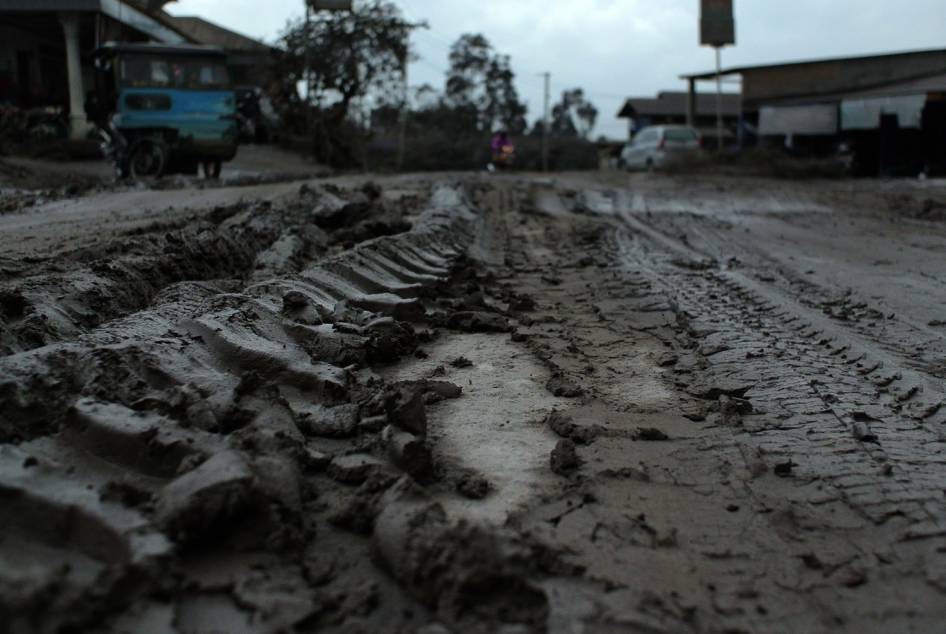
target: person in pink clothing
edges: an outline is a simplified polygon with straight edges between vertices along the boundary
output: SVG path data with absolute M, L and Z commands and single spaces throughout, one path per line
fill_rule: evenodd
M 491 149 L 492 161 L 489 165 L 490 172 L 498 168 L 506 168 L 510 167 L 514 156 L 514 146 L 508 134 L 505 130 L 500 130 L 492 137 L 491 144 Z

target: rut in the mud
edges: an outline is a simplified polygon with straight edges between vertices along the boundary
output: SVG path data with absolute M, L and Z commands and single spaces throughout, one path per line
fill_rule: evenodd
M 52 260 L 39 260 L 26 266 L 17 266 L 0 275 L 0 354 L 9 354 L 75 338 L 110 320 L 138 311 L 161 299 L 161 292 L 179 282 L 201 282 L 218 292 L 239 291 L 249 281 L 298 272 L 303 265 L 338 249 L 332 245 L 350 245 L 381 235 L 409 230 L 400 201 L 382 201 L 376 187 L 368 186 L 359 191 L 322 190 L 317 197 L 307 187 L 292 201 L 274 206 L 271 202 L 239 203 L 217 208 L 208 213 L 117 234 L 92 248 L 81 249 Z

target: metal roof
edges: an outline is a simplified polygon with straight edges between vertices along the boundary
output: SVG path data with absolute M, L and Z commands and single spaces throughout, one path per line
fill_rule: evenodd
M 102 45 L 98 50 L 109 50 L 118 52 L 149 53 L 192 55 L 196 54 L 214 56 L 225 56 L 225 52 L 219 47 L 201 45 L 183 44 L 169 45 L 157 43 L 137 43 L 109 42 Z
M 150 9 L 145 0 L 0 0 L 0 12 L 35 13 L 70 11 L 81 12 L 96 12 L 104 14 L 156 40 L 171 44 L 187 43 L 189 39 L 179 28 L 170 21 L 169 16 L 162 11 Z
M 618 114 L 619 118 L 632 118 L 642 116 L 662 116 L 685 115 L 687 111 L 688 92 L 664 91 L 659 93 L 656 98 L 650 97 L 634 97 L 627 99 Z M 716 115 L 716 93 L 698 93 L 696 101 L 696 115 Z M 741 95 L 737 93 L 723 93 L 723 116 L 738 116 L 741 109 Z
M 816 59 L 767 64 L 741 66 L 722 69 L 720 73 L 721 76 L 740 74 L 744 72 L 829 63 L 853 61 L 865 61 L 908 56 L 942 54 L 946 53 L 946 49 L 923 49 L 921 50 L 903 51 L 892 53 L 866 55 Z M 717 71 L 705 71 L 707 72 L 680 75 L 680 79 L 714 79 L 717 75 Z
M 177 29 L 187 34 L 192 41 L 217 46 L 230 51 L 257 52 L 267 52 L 273 49 L 264 43 L 196 16 L 168 16 Z

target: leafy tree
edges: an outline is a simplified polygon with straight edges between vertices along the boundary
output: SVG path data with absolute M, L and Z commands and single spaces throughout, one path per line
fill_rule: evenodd
M 521 102 L 514 83 L 515 75 L 511 69 L 509 56 L 496 53 L 489 41 L 481 34 L 465 34 L 452 46 L 449 57 L 450 67 L 446 81 L 445 104 L 460 111 L 476 112 L 476 130 L 481 133 L 489 132 L 499 126 L 514 134 L 521 134 L 526 128 L 526 106 Z
M 569 138 L 578 137 L 586 140 L 596 124 L 598 113 L 597 108 L 585 98 L 583 90 L 579 88 L 563 91 L 561 101 L 552 107 L 550 125 L 550 135 Z M 541 132 L 541 122 L 536 124 L 536 129 Z
M 303 131 L 314 107 L 317 112 L 314 118 L 319 125 L 317 148 L 326 148 L 326 136 L 332 146 L 343 146 L 335 137 L 348 118 L 355 100 L 370 93 L 386 95 L 400 94 L 402 70 L 409 58 L 409 33 L 411 28 L 395 4 L 386 0 L 364 0 L 356 3 L 352 12 L 316 12 L 308 25 L 301 18 L 289 23 L 279 40 L 273 97 L 284 113 L 287 124 L 297 132 Z M 307 62 L 313 76 L 314 90 L 309 104 L 297 87 L 305 80 Z

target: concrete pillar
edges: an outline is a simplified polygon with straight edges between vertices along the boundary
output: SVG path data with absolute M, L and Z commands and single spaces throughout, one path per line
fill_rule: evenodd
M 688 81 L 688 92 L 686 106 L 686 120 L 688 126 L 695 127 L 696 121 L 696 94 L 696 80 L 691 77 Z
M 60 13 L 59 18 L 64 30 L 70 104 L 70 138 L 75 139 L 81 139 L 85 137 L 90 127 L 84 107 L 85 95 L 81 68 L 80 35 L 79 28 L 80 24 L 79 13 Z

